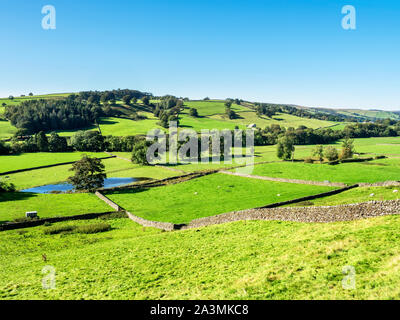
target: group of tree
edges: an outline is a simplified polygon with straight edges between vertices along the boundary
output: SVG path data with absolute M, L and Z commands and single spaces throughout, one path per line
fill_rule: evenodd
M 163 127 L 168 129 L 170 121 L 175 121 L 179 123 L 179 115 L 182 109 L 183 105 L 183 100 L 177 98 L 173 96 L 168 95 L 160 98 L 160 102 L 155 106 L 154 111 L 154 115 L 160 119 L 158 124 Z
M 18 154 L 22 153 L 45 152 L 63 152 L 72 151 L 72 148 L 68 146 L 67 139 L 63 137 L 60 137 L 56 132 L 52 132 L 48 138 L 42 130 L 41 132 L 31 136 L 27 139 L 23 140 L 15 139 L 17 138 L 12 139 L 8 146 L 3 143 L 3 147 L 0 146 L 0 155 L 2 149 L 4 154 Z
M 227 100 L 225 103 L 225 112 L 226 116 L 230 119 L 234 119 L 238 118 L 238 117 L 237 113 L 233 110 L 232 109 L 232 102 L 231 100 Z
M 342 149 L 340 155 L 336 147 L 331 146 L 327 146 L 325 147 L 322 145 L 317 145 L 314 149 L 312 153 L 312 155 L 318 159 L 318 161 L 322 162 L 325 158 L 329 161 L 335 161 L 339 159 L 348 159 L 352 158 L 355 152 L 354 145 L 354 141 L 348 138 L 345 138 L 342 144 Z
M 356 122 L 360 120 L 354 117 L 347 116 L 335 113 L 332 114 L 328 112 L 321 112 L 317 111 L 313 112 L 307 110 L 307 109 L 286 105 L 273 104 L 267 103 L 255 103 L 256 111 L 259 116 L 264 115 L 271 117 L 268 115 L 273 115 L 277 113 L 284 113 L 292 115 L 303 118 L 311 119 L 315 119 L 328 121 L 341 122 L 347 121 L 348 122 Z
M 332 146 L 328 146 L 324 147 L 323 145 L 316 145 L 312 152 L 312 156 L 316 157 L 321 163 L 325 158 L 329 161 L 335 161 L 339 159 L 343 160 L 353 158 L 355 151 L 354 144 L 354 140 L 347 137 L 342 141 L 342 149 L 340 155 L 336 148 Z M 287 135 L 283 135 L 278 139 L 277 148 L 277 154 L 278 158 L 285 160 L 294 160 L 295 144 L 293 139 Z M 311 160 L 313 158 L 308 158 L 305 160 Z

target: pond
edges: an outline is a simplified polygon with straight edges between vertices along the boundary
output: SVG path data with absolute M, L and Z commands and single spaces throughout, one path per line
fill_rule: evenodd
M 47 185 L 41 186 L 23 190 L 20 191 L 22 192 L 37 193 L 42 194 L 46 194 L 54 192 L 65 192 L 72 191 L 73 189 L 73 185 L 66 183 L 59 183 L 61 184 Z M 107 178 L 104 182 L 104 188 L 111 188 L 128 184 L 132 183 L 139 180 L 140 179 L 130 178 Z

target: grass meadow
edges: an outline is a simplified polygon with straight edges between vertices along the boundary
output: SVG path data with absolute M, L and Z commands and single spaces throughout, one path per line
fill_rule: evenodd
M 102 201 L 92 194 L 85 193 L 67 194 L 44 194 L 22 193 L 15 192 L 17 193 L 0 193 L 0 224 L 6 221 L 11 221 L 17 218 L 25 218 L 25 212 L 32 211 L 37 211 L 40 218 L 63 216 L 68 216 L 89 213 L 96 213 L 114 211 Z
M 48 235 L 43 232 L 49 227 L 42 226 L 28 229 L 2 232 L 0 292 L 0 299 L 245 299 L 400 299 L 400 275 L 397 271 L 400 266 L 400 216 L 389 216 L 358 221 L 321 224 L 269 221 L 256 221 L 238 222 L 179 232 L 163 232 L 149 228 L 144 228 L 127 219 L 108 220 L 112 227 L 111 231 L 95 234 L 68 234 Z M 56 269 L 56 289 L 44 290 L 42 286 L 42 267 L 50 265 Z M 345 266 L 354 266 L 356 274 L 355 290 L 346 290 L 342 288 L 343 275 L 342 271 Z M 97 221 L 63 222 L 57 225 L 88 225 Z M 47 261 L 42 260 L 45 253 Z
M 122 190 L 106 194 L 109 198 L 132 213 L 149 220 L 178 223 L 187 223 L 194 219 L 240 210 L 252 208 L 278 202 L 329 191 L 335 189 L 330 187 L 293 184 L 264 181 L 220 174 L 215 174 L 176 184 L 144 190 Z

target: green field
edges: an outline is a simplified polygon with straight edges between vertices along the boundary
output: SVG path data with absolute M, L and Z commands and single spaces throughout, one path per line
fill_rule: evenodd
M 258 221 L 238 222 L 199 229 L 168 233 L 142 227 L 126 219 L 108 220 L 112 227 L 112 231 L 91 235 L 80 234 L 44 235 L 45 227 L 3 232 L 2 237 L 0 273 L 0 299 L 7 299 L 325 299 L 400 299 L 400 276 L 398 270 L 400 266 L 400 243 L 399 238 L 400 216 L 389 216 L 358 221 L 323 224 L 312 224 L 288 222 Z M 56 290 L 42 290 L 42 268 L 47 265 L 53 266 L 56 270 Z M 354 266 L 356 273 L 356 289 L 346 291 L 342 286 L 343 275 L 342 271 L 344 266 Z M 85 225 L 97 222 L 93 220 L 56 224 L 58 225 Z M 42 260 L 43 253 L 47 256 L 47 261 Z
M 105 153 L 81 152 L 66 152 L 64 153 L 29 153 L 13 155 L 3 156 L 0 157 L 0 173 L 2 172 L 18 170 L 36 167 L 49 165 L 80 160 L 83 154 L 93 157 L 101 158 L 104 157 L 108 157 L 109 155 Z
M 278 202 L 329 191 L 335 188 L 261 181 L 252 179 L 220 174 L 214 174 L 182 183 L 144 190 L 122 190 L 107 194 L 109 198 L 135 215 L 151 220 L 178 223 L 186 223 L 198 218 L 234 211 L 252 208 Z
M 337 165 L 319 164 L 310 164 L 299 162 L 286 162 L 263 164 L 255 166 L 252 174 L 255 175 L 272 177 L 318 181 L 323 181 L 340 182 L 350 184 L 361 182 L 365 182 L 370 183 L 388 181 L 395 181 L 399 180 L 400 162 L 394 159 L 385 159 L 367 162 L 357 163 L 345 163 Z
M 349 190 L 339 194 L 327 197 L 317 199 L 310 201 L 295 204 L 289 206 L 332 206 L 337 205 L 359 203 L 372 201 L 396 200 L 400 199 L 400 187 L 396 187 L 362 187 Z
M 92 194 L 81 193 L 73 194 L 43 194 L 21 193 L 0 193 L 0 224 L 6 221 L 11 221 L 17 218 L 24 218 L 27 211 L 37 211 L 40 218 L 54 217 L 59 216 L 68 216 L 89 213 L 96 213 L 114 211 L 102 201 Z

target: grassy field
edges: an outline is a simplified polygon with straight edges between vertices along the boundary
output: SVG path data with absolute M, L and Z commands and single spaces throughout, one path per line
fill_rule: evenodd
M 395 200 L 400 199 L 400 187 L 362 187 L 354 189 L 335 195 L 323 198 L 316 199 L 305 203 L 300 203 L 289 206 L 330 206 L 337 205 L 358 203 L 372 201 Z
M 38 215 L 42 218 L 60 216 L 67 216 L 88 213 L 96 213 L 114 211 L 102 201 L 92 194 L 80 193 L 82 194 L 43 194 L 21 193 L 0 193 L 0 223 L 18 218 L 24 218 L 27 211 L 38 211 Z
M 14 126 L 13 127 L 9 121 L 5 121 L 0 119 L 0 139 L 3 139 L 11 137 L 17 130 Z
M 287 200 L 329 191 L 334 188 L 263 181 L 220 174 L 215 174 L 177 184 L 145 190 L 125 190 L 108 193 L 109 198 L 134 214 L 150 220 L 178 223 L 187 223 L 194 219 L 228 212 L 256 207 Z
M 65 153 L 29 153 L 13 155 L 3 156 L 0 157 L 0 173 L 3 172 L 24 169 L 55 164 L 74 161 L 80 160 L 83 154 L 93 157 L 101 158 L 102 157 L 108 157 L 109 155 L 105 153 L 81 152 L 67 152 Z
M 76 234 L 46 235 L 44 226 L 22 230 L 2 232 L 0 292 L 0 299 L 400 299 L 400 266 L 399 215 L 357 221 L 323 224 L 312 224 L 288 222 L 260 221 L 238 222 L 199 229 L 168 233 L 139 226 L 128 219 L 108 220 L 112 227 L 111 231 L 92 235 Z M 56 269 L 56 290 L 46 290 L 42 289 L 42 268 L 48 264 Z M 345 290 L 342 286 L 343 275 L 342 271 L 344 266 L 354 266 L 356 274 L 355 290 Z M 57 225 L 85 225 L 95 223 L 96 220 L 63 223 Z M 42 260 L 43 253 L 47 256 L 47 261 Z
M 341 182 L 351 184 L 361 182 L 374 183 L 372 182 L 395 181 L 399 180 L 400 165 L 399 161 L 392 159 L 385 159 L 383 160 L 377 160 L 369 162 L 357 163 L 345 163 L 333 166 L 325 164 L 310 164 L 299 162 L 286 162 L 263 164 L 255 166 L 252 174 L 255 175 L 284 178 L 318 181 L 322 181 Z
M 212 100 L 210 101 L 186 101 L 184 104 L 185 107 L 190 108 L 196 108 L 198 112 L 199 116 L 210 116 L 218 114 L 225 114 L 225 101 L 219 100 Z M 245 111 L 251 110 L 250 109 L 240 105 L 234 104 L 232 104 L 231 109 L 236 112 Z

